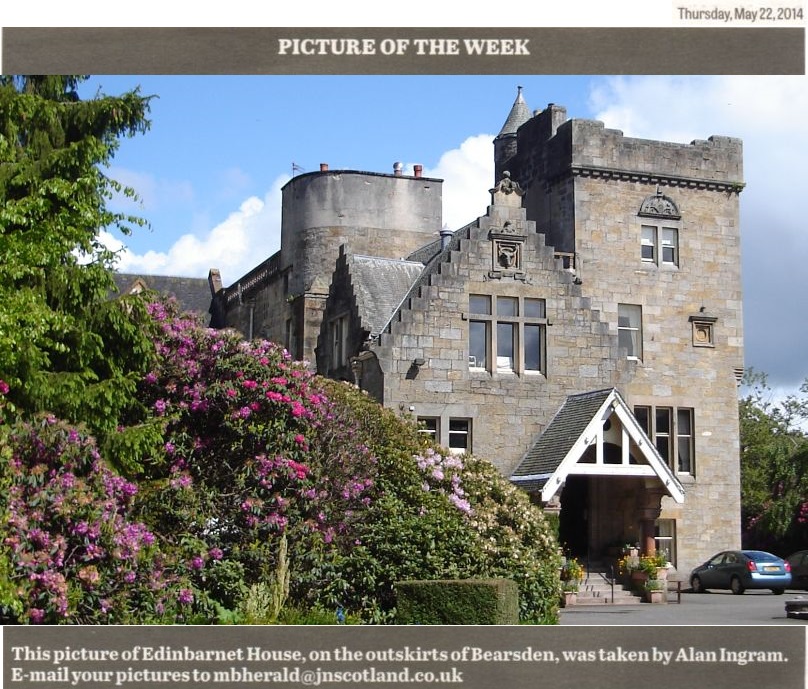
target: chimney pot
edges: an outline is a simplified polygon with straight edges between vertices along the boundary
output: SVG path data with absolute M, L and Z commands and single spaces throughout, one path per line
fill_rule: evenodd
M 414 176 L 419 179 L 422 175 L 423 166 L 419 164 L 415 164 L 417 165 L 414 165 Z
M 401 162 L 395 162 L 393 166 L 393 168 L 395 176 L 401 176 L 402 174 L 402 170 L 403 166 Z
M 328 171 L 329 168 L 328 163 L 320 163 L 320 171 L 323 172 Z

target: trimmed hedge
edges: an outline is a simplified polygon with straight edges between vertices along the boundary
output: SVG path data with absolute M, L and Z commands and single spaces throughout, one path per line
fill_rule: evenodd
M 443 580 L 429 581 L 404 581 L 396 584 L 397 608 L 396 622 L 400 624 L 428 624 L 432 625 L 451 624 L 476 625 L 497 624 L 519 624 L 519 596 L 517 583 L 509 579 L 498 578 L 494 579 Z

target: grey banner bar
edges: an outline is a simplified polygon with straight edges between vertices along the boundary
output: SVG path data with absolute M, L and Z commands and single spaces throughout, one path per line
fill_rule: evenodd
M 2 35 L 2 64 L 5 74 L 91 73 L 100 74 L 622 74 L 805 74 L 805 30 L 801 28 L 433 28 L 274 28 L 4 28 Z
M 452 685 L 469 689 L 554 687 L 558 689 L 636 689 L 640 687 L 709 687 L 713 689 L 737 689 L 741 687 L 776 687 L 780 689 L 805 689 L 805 627 L 735 627 L 305 627 L 269 626 L 253 627 L 4 627 L 4 686 L 20 688 L 74 686 L 84 689 L 157 686 L 226 687 L 282 685 L 287 687 L 348 686 Z

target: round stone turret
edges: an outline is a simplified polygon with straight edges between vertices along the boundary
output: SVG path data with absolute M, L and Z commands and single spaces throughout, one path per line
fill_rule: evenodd
M 507 118 L 498 136 L 494 139 L 495 155 L 495 184 L 501 179 L 503 173 L 508 167 L 508 163 L 517 153 L 517 129 L 533 117 L 522 95 L 522 87 L 518 86 L 518 93 Z

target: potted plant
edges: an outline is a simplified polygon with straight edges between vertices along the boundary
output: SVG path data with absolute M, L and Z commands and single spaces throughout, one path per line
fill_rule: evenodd
M 667 557 L 664 553 L 658 552 L 657 553 L 642 556 L 639 560 L 639 569 L 646 573 L 648 580 L 657 579 L 663 580 L 667 578 Z
M 644 593 L 644 601 L 651 603 L 667 603 L 666 588 L 667 585 L 666 580 L 656 579 L 648 579 L 645 584 Z
M 562 607 L 567 607 L 573 605 L 577 602 L 577 595 L 583 575 L 583 569 L 576 558 L 567 558 L 563 564 L 560 575 L 562 583 L 562 599 L 561 603 Z

